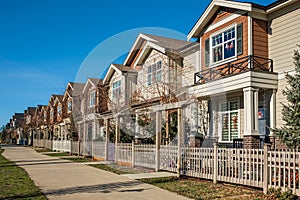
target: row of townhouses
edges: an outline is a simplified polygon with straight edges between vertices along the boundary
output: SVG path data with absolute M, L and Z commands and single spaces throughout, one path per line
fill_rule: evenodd
M 69 82 L 63 95 L 51 95 L 48 104 L 28 108 L 22 113 L 16 113 L 7 125 L 9 139 L 14 139 L 15 142 L 32 144 L 35 139 L 66 141 L 70 140 L 84 142 L 109 140 L 127 143 L 133 140 L 138 143 L 158 141 L 162 144 L 167 144 L 178 141 L 193 146 L 211 146 L 215 142 L 228 147 L 260 148 L 264 142 L 270 142 L 279 149 L 281 142 L 275 139 L 269 128 L 282 127 L 283 123 L 281 111 L 282 105 L 286 101 L 282 91 L 287 85 L 284 74 L 294 72 L 292 56 L 294 51 L 300 43 L 300 0 L 280 0 L 266 6 L 245 2 L 222 0 L 213 0 L 193 26 L 187 36 L 187 41 L 140 33 L 129 52 L 124 62 L 120 64 L 111 64 L 103 79 L 90 78 L 84 83 Z

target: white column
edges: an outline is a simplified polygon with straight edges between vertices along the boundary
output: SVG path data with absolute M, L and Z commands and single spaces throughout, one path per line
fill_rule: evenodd
M 276 92 L 278 91 L 274 90 L 273 90 L 270 101 L 270 128 L 272 129 L 276 128 Z M 273 136 L 273 132 L 271 130 L 270 132 L 270 136 Z
M 254 109 L 253 107 L 254 113 L 254 131 L 258 132 L 258 90 L 256 90 L 258 89 L 254 90 L 254 103 L 253 101 L 254 105 Z
M 250 87 L 243 89 L 244 93 L 244 135 L 257 135 L 258 133 L 258 90 L 254 88 Z
M 117 162 L 118 152 L 118 145 L 120 138 L 120 134 L 119 121 L 119 117 L 117 117 L 116 119 L 116 123 L 115 138 L 115 162 Z
M 109 119 L 106 119 L 105 122 L 105 130 L 106 134 L 105 147 L 105 161 L 108 161 L 108 151 L 109 137 L 109 121 L 110 123 Z
M 156 114 L 156 171 L 158 172 L 160 168 L 160 151 L 161 135 L 161 121 L 162 115 L 161 111 L 157 111 Z
M 212 116 L 212 120 L 211 118 L 210 123 L 211 123 L 213 124 L 209 126 L 212 128 L 211 134 L 212 133 L 211 137 L 216 138 L 220 137 L 219 133 L 218 132 L 218 101 L 216 99 L 212 99 L 211 103 L 211 107 L 212 111 L 211 110 Z
M 178 152 L 177 159 L 177 176 L 180 176 L 181 164 L 181 151 L 182 137 L 184 132 L 183 121 L 182 108 L 178 108 L 178 115 L 177 113 L 178 121 L 178 126 L 177 124 L 178 130 L 178 137 L 177 135 L 178 141 L 178 150 L 177 154 Z

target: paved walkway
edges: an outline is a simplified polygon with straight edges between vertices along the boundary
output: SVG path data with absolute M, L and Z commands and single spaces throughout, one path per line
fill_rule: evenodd
M 65 160 L 40 154 L 30 148 L 20 147 L 10 147 L 1 147 L 5 149 L 3 155 L 20 166 L 25 169 L 37 186 L 40 187 L 45 194 L 50 199 L 62 199 L 66 200 L 71 199 L 84 199 L 119 200 L 128 199 L 149 200 L 156 199 L 173 200 L 188 199 L 183 197 L 151 185 L 140 182 L 129 178 L 125 176 L 121 176 L 105 171 L 88 166 L 79 163 L 75 163 Z

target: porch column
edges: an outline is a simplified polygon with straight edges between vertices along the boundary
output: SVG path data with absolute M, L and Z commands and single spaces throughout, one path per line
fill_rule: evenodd
M 120 138 L 120 134 L 119 121 L 119 117 L 117 117 L 116 119 L 116 123 L 115 138 L 115 161 L 117 164 L 118 152 L 118 145 Z
M 243 134 L 244 140 L 244 148 L 259 148 L 260 144 L 260 140 L 258 130 L 258 89 L 252 87 L 248 87 L 243 89 L 244 95 L 244 136 Z
M 178 111 L 177 115 L 178 119 L 178 125 L 177 123 L 178 130 L 178 134 L 177 139 L 178 137 L 178 144 L 177 142 L 178 147 L 177 164 L 177 176 L 180 176 L 181 166 L 181 145 L 183 141 L 182 142 L 182 138 L 184 135 L 184 130 L 183 117 L 183 113 L 182 115 L 183 111 L 182 108 L 179 108 L 177 109 Z
M 161 111 L 157 111 L 156 114 L 156 171 L 157 173 L 160 169 L 160 151 L 161 135 L 161 123 L 162 113 Z
M 109 138 L 109 125 L 110 121 L 111 120 L 107 119 L 105 121 L 105 130 L 106 134 L 105 147 L 105 161 L 108 161 L 108 152 L 109 154 L 108 150 Z
M 269 138 L 270 136 L 271 149 L 274 150 L 275 148 L 275 137 L 273 131 L 271 129 L 277 128 L 276 127 L 276 96 L 277 90 L 274 89 L 272 92 L 271 98 L 270 101 L 270 129 L 271 127 L 270 132 L 270 134 Z
M 272 129 L 276 128 L 276 95 L 277 91 L 274 89 L 271 96 L 270 103 L 270 128 Z M 270 131 L 270 136 L 273 136 L 273 131 Z

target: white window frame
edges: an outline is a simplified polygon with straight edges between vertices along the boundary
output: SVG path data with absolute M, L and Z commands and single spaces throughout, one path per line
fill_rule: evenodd
M 90 100 L 89 103 L 90 101 L 89 106 L 91 107 L 95 107 L 96 103 L 96 91 L 91 91 L 90 93 L 89 100 Z
M 150 86 L 157 82 L 160 82 L 162 78 L 162 61 L 160 61 L 162 60 L 158 61 L 151 65 L 147 66 L 146 70 L 147 74 L 147 85 Z M 157 80 L 158 78 L 157 74 L 160 74 L 160 80 Z M 158 70 L 157 66 L 161 66 L 160 67 Z M 160 63 L 160 65 L 157 64 Z M 151 77 L 150 79 L 148 78 Z M 155 71 L 154 69 L 155 67 Z
M 119 80 L 112 83 L 112 98 L 115 99 L 120 97 L 121 93 L 121 88 L 122 84 L 121 80 Z
M 72 112 L 72 101 L 70 98 L 67 103 L 67 107 L 68 113 Z
M 217 32 L 216 32 L 211 35 L 210 36 L 209 49 L 210 47 L 210 61 L 211 65 L 209 66 L 213 67 L 226 63 L 233 60 L 237 59 L 237 23 L 233 23 L 235 24 L 226 27 Z M 224 32 L 225 32 L 230 29 L 231 29 L 234 28 L 235 30 L 235 38 L 234 36 L 235 44 L 235 55 L 231 57 L 224 59 L 224 43 L 225 45 L 224 38 Z M 213 37 L 218 35 L 221 34 L 222 34 L 222 43 L 219 45 L 222 45 L 222 60 L 214 62 L 213 47 Z M 233 40 L 232 38 L 231 40 Z
M 51 120 L 54 119 L 54 109 L 50 109 L 50 118 Z
M 57 112 L 58 116 L 61 116 L 62 114 L 62 105 L 60 103 L 57 108 Z
M 230 138 L 231 134 L 230 121 L 228 123 L 228 136 L 229 140 L 226 140 L 228 141 L 222 139 L 223 134 L 222 129 L 223 126 L 222 121 L 222 117 L 221 119 L 222 114 L 229 114 L 228 119 L 230 119 L 231 112 L 232 113 L 233 113 L 237 112 L 238 118 L 238 137 L 239 139 L 241 135 L 240 132 L 241 119 L 240 112 L 240 99 L 238 98 L 234 99 L 232 99 L 225 101 L 220 101 L 218 107 L 218 113 L 219 123 L 218 121 L 219 142 L 224 143 L 231 143 L 234 141 L 232 140 L 231 142 Z M 237 101 L 238 106 L 237 104 L 238 109 L 236 110 L 230 110 L 230 102 L 235 102 L 233 101 Z M 227 103 L 228 109 L 227 111 L 221 111 L 221 104 L 225 104 L 223 103 Z

